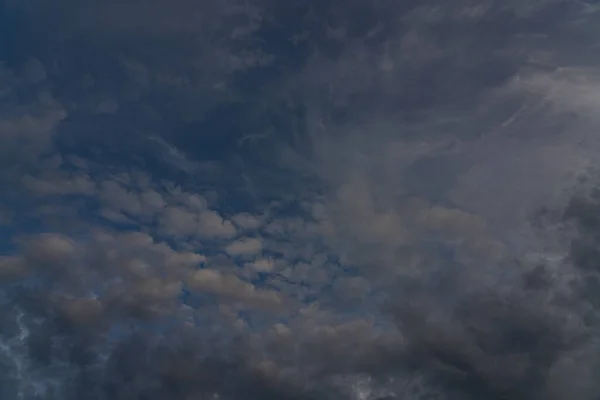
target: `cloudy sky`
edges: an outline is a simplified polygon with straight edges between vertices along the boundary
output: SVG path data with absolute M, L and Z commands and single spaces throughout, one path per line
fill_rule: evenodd
M 0 0 L 0 398 L 10 400 L 331 400 L 596 400 L 600 398 L 600 162 L 600 51 L 600 3 L 592 0 L 145 0 Z

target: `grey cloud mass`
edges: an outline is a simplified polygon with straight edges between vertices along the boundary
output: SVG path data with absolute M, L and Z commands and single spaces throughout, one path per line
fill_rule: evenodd
M 56 2 L 0 0 L 0 398 L 10 400 L 64 399 L 361 400 L 600 400 L 600 319 L 600 176 L 597 108 L 600 102 L 597 43 L 600 8 L 594 1 L 570 0 L 343 1 L 337 0 L 118 1 L 62 0 Z

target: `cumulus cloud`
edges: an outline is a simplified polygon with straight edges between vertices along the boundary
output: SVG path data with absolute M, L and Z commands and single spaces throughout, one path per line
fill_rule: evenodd
M 0 63 L 0 81 L 5 89 L 0 92 L 0 99 L 3 105 L 0 115 L 0 139 L 2 143 L 0 157 L 2 161 L 2 174 L 4 179 L 15 179 L 15 174 L 18 178 L 25 168 L 39 167 L 43 161 L 42 157 L 52 151 L 53 143 L 53 138 L 60 123 L 67 117 L 68 113 L 63 104 L 58 101 L 42 77 L 40 79 L 41 83 L 31 81 L 27 75 L 29 70 L 15 72 Z M 17 93 L 25 93 L 21 95 L 25 98 L 22 102 L 12 102 Z
M 262 241 L 258 238 L 242 238 L 229 244 L 225 247 L 225 251 L 232 256 L 251 256 L 256 254 L 260 252 L 262 248 Z
M 235 228 L 230 221 L 225 220 L 214 211 L 210 210 L 206 210 L 199 212 L 195 212 L 185 208 L 176 206 L 167 208 L 160 218 L 160 222 L 165 232 L 170 235 L 177 236 L 185 236 L 216 237 L 225 238 L 233 236 L 236 232 Z
M 239 227 L 242 229 L 254 230 L 260 227 L 262 223 L 261 218 L 247 213 L 240 213 L 232 217 L 232 221 Z
M 267 272 L 271 271 L 274 267 L 274 263 L 273 260 L 269 259 L 262 258 L 250 263 L 245 264 L 247 267 L 251 268 L 256 271 L 261 272 Z
M 281 301 L 279 295 L 275 292 L 264 290 L 257 290 L 251 283 L 245 282 L 233 275 L 226 275 L 222 274 L 217 271 L 208 269 L 202 269 L 195 272 L 191 277 L 188 282 L 191 288 L 207 291 L 224 297 L 239 302 L 244 305 L 260 305 L 268 307 L 277 306 Z

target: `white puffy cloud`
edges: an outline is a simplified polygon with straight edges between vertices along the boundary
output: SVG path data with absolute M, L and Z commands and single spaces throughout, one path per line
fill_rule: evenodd
M 105 181 L 100 186 L 100 192 L 99 194 L 101 201 L 108 205 L 113 211 L 122 212 L 133 216 L 137 216 L 143 211 L 138 193 L 130 192 L 116 181 Z
M 257 238 L 247 238 L 241 238 L 228 244 L 225 248 L 225 250 L 229 255 L 234 256 L 253 256 L 261 252 L 263 245 L 261 239 Z
M 200 213 L 198 221 L 199 225 L 199 232 L 202 237 L 230 238 L 236 234 L 236 230 L 233 224 L 219 215 L 217 211 L 211 210 L 207 210 Z
M 193 290 L 200 290 L 220 296 L 222 300 L 240 302 L 242 306 L 259 307 L 274 307 L 279 306 L 282 302 L 281 296 L 276 292 L 262 289 L 258 289 L 250 283 L 244 281 L 232 274 L 223 274 L 216 270 L 206 269 L 200 269 L 191 275 L 187 282 Z
M 160 219 L 160 223 L 161 227 L 167 234 L 175 236 L 188 236 L 197 233 L 198 225 L 197 214 L 182 207 L 175 207 L 168 207 L 161 216 Z
M 184 251 L 178 251 L 146 234 L 138 232 L 129 232 L 119 233 L 99 230 L 94 232 L 85 240 L 76 240 L 61 234 L 49 233 L 35 235 L 21 239 L 20 253 L 2 259 L 2 275 L 15 279 L 26 273 L 31 274 L 35 273 L 48 278 L 51 285 L 57 291 L 52 291 L 48 294 L 65 308 L 69 315 L 80 315 L 83 308 L 92 307 L 99 313 L 101 308 L 105 311 L 128 314 L 137 312 L 154 314 L 178 309 L 177 300 L 183 286 L 185 278 L 207 259 L 201 254 Z
M 187 236 L 196 236 L 202 238 L 228 238 L 236 234 L 236 230 L 232 223 L 224 219 L 215 211 L 211 210 L 195 211 L 179 206 L 167 207 L 159 218 L 161 228 L 165 233 L 176 237 Z
M 67 109 L 56 98 L 48 87 L 39 88 L 35 86 L 36 82 L 31 82 L 28 69 L 16 73 L 0 63 L 0 84 L 3 88 L 0 92 L 0 102 L 4 105 L 0 111 L 0 161 L 2 168 L 1 176 L 5 179 L 18 180 L 31 168 L 41 168 L 44 156 L 53 151 L 53 141 L 58 127 L 68 115 Z M 12 101 L 19 92 L 29 93 L 21 102 Z M 40 80 L 44 80 L 44 74 L 38 74 Z M 38 67 L 43 70 L 43 66 L 39 65 Z
M 4 279 L 6 277 L 10 278 L 14 278 L 16 276 L 22 276 L 26 271 L 26 265 L 20 257 L 14 256 L 0 256 L 0 278 Z
M 95 193 L 96 189 L 95 183 L 86 174 L 62 174 L 56 170 L 53 174 L 40 177 L 35 177 L 29 174 L 23 177 L 21 183 L 28 189 L 37 195 L 41 196 L 54 195 L 91 195 Z
M 274 262 L 272 259 L 262 258 L 249 263 L 247 263 L 244 265 L 246 268 L 250 268 L 255 271 L 258 272 L 269 272 L 273 270 L 274 266 Z
M 263 222 L 259 216 L 255 216 L 248 213 L 240 213 L 232 216 L 232 222 L 241 229 L 250 230 L 254 230 L 259 229 Z

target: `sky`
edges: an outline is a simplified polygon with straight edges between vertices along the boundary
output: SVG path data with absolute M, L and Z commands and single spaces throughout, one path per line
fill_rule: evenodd
M 600 51 L 600 2 L 589 0 L 291 0 L 55 0 L 0 0 L 0 399 L 17 400 L 600 400 L 600 170 Z

